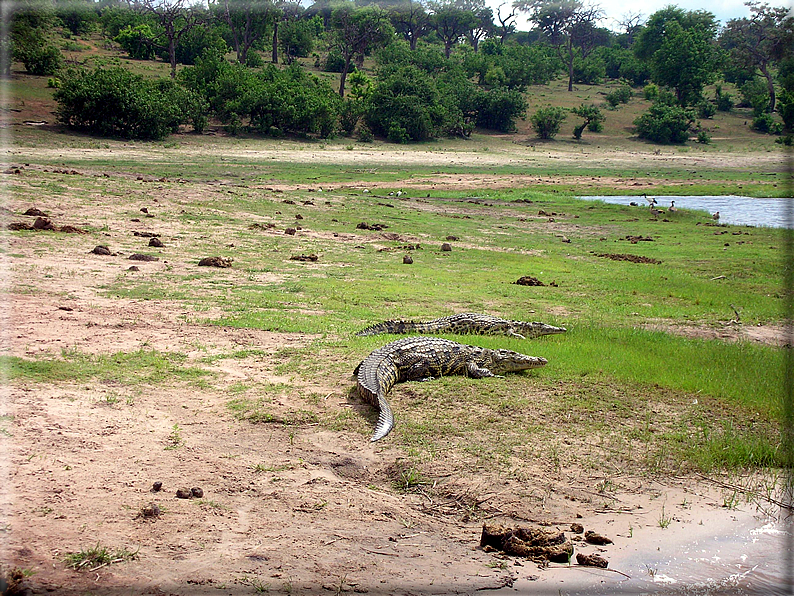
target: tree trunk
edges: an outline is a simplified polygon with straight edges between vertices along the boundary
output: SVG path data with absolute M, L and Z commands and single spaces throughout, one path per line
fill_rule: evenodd
M 278 64 L 278 27 L 279 23 L 276 19 L 273 26 L 274 32 L 273 30 L 272 49 L 272 64 Z
M 344 94 L 345 88 L 346 78 L 349 71 L 352 59 L 352 56 L 346 56 L 345 61 L 342 72 L 341 72 L 339 93 L 340 97 L 344 98 Z
M 568 91 L 572 92 L 574 73 L 574 54 L 572 48 L 569 48 L 568 63 L 568 72 L 569 76 L 568 87 Z
M 776 98 L 774 86 L 774 80 L 765 63 L 762 63 L 760 67 L 761 72 L 767 81 L 768 89 L 770 98 L 770 102 L 768 112 L 773 113 L 775 109 L 776 102 Z
M 176 44 L 173 36 L 169 36 L 169 55 L 171 67 L 171 78 L 175 80 L 176 74 L 176 61 L 175 48 Z

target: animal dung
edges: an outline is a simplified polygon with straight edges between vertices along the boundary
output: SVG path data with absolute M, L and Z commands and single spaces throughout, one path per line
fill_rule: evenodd
M 608 568 L 608 561 L 599 555 L 594 553 L 595 554 L 589 554 L 577 553 L 576 560 L 579 565 L 586 566 L 602 568 Z
M 567 563 L 573 554 L 573 544 L 565 537 L 564 532 L 542 528 L 522 527 L 510 528 L 498 525 L 483 524 L 480 546 L 486 549 L 495 549 L 509 555 L 516 555 L 538 560 Z
M 452 251 L 452 248 L 450 244 L 446 242 L 444 243 L 443 243 L 441 247 L 441 251 L 446 252 Z
M 99 255 L 103 255 L 107 256 L 112 254 L 108 247 L 104 245 L 98 245 L 92 249 L 91 253 Z
M 213 257 L 206 257 L 201 259 L 198 264 L 200 266 L 209 266 L 221 268 L 227 268 L 232 266 L 233 259 L 217 256 Z
M 159 238 L 155 237 L 151 237 L 149 241 L 148 246 L 153 247 L 162 247 L 164 246 L 162 242 Z
M 155 257 L 155 256 L 137 253 L 133 253 L 135 254 L 130 255 L 129 259 L 139 261 L 150 262 L 159 261 L 159 257 Z
M 318 261 L 318 255 L 314 254 L 308 255 L 295 255 L 290 257 L 290 261 L 291 260 L 306 262 L 314 262 Z
M 407 254 L 403 256 L 403 264 L 413 264 L 413 258 L 411 257 L 412 256 Z
M 531 276 L 523 276 L 518 279 L 514 284 L 526 286 L 545 286 L 545 284 L 536 278 Z

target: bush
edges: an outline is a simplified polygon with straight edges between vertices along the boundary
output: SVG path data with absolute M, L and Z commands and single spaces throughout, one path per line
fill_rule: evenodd
M 692 111 L 678 106 L 659 103 L 655 103 L 649 110 L 634 121 L 639 137 L 661 144 L 680 143 L 686 142 L 689 137 L 689 131 L 694 121 L 694 115 Z
M 135 26 L 126 26 L 112 39 L 116 42 L 128 53 L 131 58 L 141 60 L 152 60 L 155 56 L 154 41 L 155 35 L 148 24 L 139 24 Z
M 561 124 L 567 116 L 567 109 L 560 107 L 549 106 L 545 108 L 539 108 L 531 118 L 531 122 L 533 127 L 541 139 L 551 139 L 559 132 Z
M 743 84 L 740 88 L 740 95 L 742 99 L 740 107 L 752 107 L 756 116 L 762 113 L 767 112 L 770 104 L 769 92 L 766 84 L 759 79 L 754 79 Z
M 653 101 L 657 99 L 659 95 L 659 87 L 654 83 L 648 83 L 643 89 L 643 95 L 646 100 Z
M 627 103 L 631 98 L 633 94 L 631 88 L 627 85 L 622 85 L 622 86 L 608 93 L 605 98 L 610 107 L 615 108 L 620 104 Z
M 516 119 L 524 117 L 528 105 L 523 94 L 514 89 L 498 88 L 477 93 L 475 97 L 476 125 L 480 127 L 505 132 L 512 132 L 516 130 Z
M 574 62 L 574 82 L 577 83 L 591 85 L 600 84 L 606 75 L 606 71 L 603 60 L 596 56 L 590 56 L 585 59 Z
M 322 64 L 322 71 L 328 72 L 341 73 L 344 68 L 345 61 L 341 53 L 335 49 L 331 49 L 326 56 L 324 61 Z
M 755 116 L 752 121 L 751 128 L 757 132 L 773 134 L 780 134 L 782 131 L 782 126 L 780 123 L 776 122 L 773 115 L 769 113 L 762 113 Z
M 53 93 L 58 105 L 56 113 L 59 121 L 67 126 L 103 136 L 114 136 L 141 139 L 161 139 L 178 130 L 180 124 L 192 121 L 198 131 L 206 124 L 206 107 L 197 95 L 179 86 L 169 79 L 145 79 L 122 68 L 116 68 L 85 71 L 70 70 L 62 78 L 60 87 Z
M 46 76 L 53 75 L 62 67 L 63 63 L 62 55 L 59 49 L 53 45 L 49 44 L 42 44 L 28 47 L 19 58 L 23 63 L 27 72 L 33 75 L 40 76 Z
M 701 144 L 710 144 L 711 142 L 711 138 L 706 131 L 702 130 L 698 132 L 697 138 L 697 142 Z
M 209 27 L 205 25 L 199 25 L 191 29 L 181 37 L 175 48 L 176 61 L 181 64 L 188 65 L 194 65 L 197 58 L 208 48 L 212 48 L 224 54 L 228 51 L 228 46 L 221 36 L 217 29 Z
M 780 144 L 786 146 L 790 146 L 794 145 L 794 136 L 790 135 L 788 135 L 780 137 L 775 140 L 775 143 Z
M 605 118 L 599 107 L 593 104 L 590 105 L 582 104 L 580 106 L 571 110 L 572 113 L 584 119 L 583 123 L 575 127 L 573 133 L 574 139 L 580 140 L 583 132 L 586 127 L 593 132 L 600 132 L 603 128 L 601 124 Z
M 427 73 L 412 65 L 392 66 L 380 70 L 378 80 L 366 101 L 365 116 L 367 124 L 374 134 L 385 136 L 395 142 L 422 141 L 437 137 L 448 129 L 447 110 L 433 78 Z
M 265 62 L 261 54 L 256 51 L 249 50 L 246 55 L 245 66 L 249 68 L 256 69 L 262 68 L 265 66 Z
M 727 92 L 723 92 L 722 86 L 718 84 L 715 88 L 715 92 L 716 110 L 723 112 L 730 112 L 734 106 L 734 102 L 731 95 Z
M 698 117 L 702 119 L 710 119 L 715 115 L 716 111 L 716 106 L 710 102 L 704 100 L 696 106 Z
M 342 104 L 340 112 L 340 129 L 345 136 L 351 136 L 353 133 L 363 113 L 363 106 L 360 100 L 347 99 Z
M 784 130 L 790 131 L 794 130 L 794 91 L 790 91 L 786 90 L 778 95 L 776 109 L 783 121 Z

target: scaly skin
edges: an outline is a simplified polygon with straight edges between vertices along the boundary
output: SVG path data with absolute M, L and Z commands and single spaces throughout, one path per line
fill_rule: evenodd
M 504 335 L 515 337 L 522 339 L 538 337 L 544 335 L 563 333 L 567 330 L 562 327 L 556 327 L 540 322 L 528 322 L 503 319 L 486 314 L 474 313 L 462 313 L 423 322 L 396 320 L 388 320 L 369 327 L 357 333 L 358 336 L 367 336 L 387 333 L 396 334 L 419 333 L 446 333 L 457 334 Z
M 385 396 L 396 383 L 411 380 L 428 380 L 438 376 L 453 375 L 467 375 L 474 378 L 494 377 L 506 372 L 520 371 L 544 366 L 548 361 L 540 357 L 533 357 L 503 349 L 494 350 L 462 344 L 443 339 L 419 336 L 401 339 L 390 343 L 371 353 L 355 370 L 359 393 L 364 400 L 379 409 L 379 418 L 371 441 L 378 441 L 390 432 L 394 424 L 393 415 Z

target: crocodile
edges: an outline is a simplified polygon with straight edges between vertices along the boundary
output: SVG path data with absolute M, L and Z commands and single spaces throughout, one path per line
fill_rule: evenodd
M 505 335 L 522 339 L 538 337 L 544 335 L 557 334 L 566 332 L 565 327 L 556 327 L 540 322 L 528 322 L 504 319 L 485 314 L 475 313 L 461 313 L 423 322 L 396 320 L 388 320 L 366 328 L 356 334 L 358 336 L 368 336 L 387 333 L 395 334 L 418 333 L 441 333 L 464 334 L 497 335 Z
M 519 371 L 543 366 L 548 363 L 545 358 L 529 356 L 505 349 L 490 349 L 463 344 L 440 338 L 418 336 L 396 340 L 374 351 L 355 368 L 354 373 L 357 377 L 357 388 L 362 399 L 379 410 L 379 416 L 374 433 L 370 440 L 374 442 L 386 436 L 393 428 L 394 418 L 385 396 L 396 383 L 411 380 L 430 380 L 434 377 L 455 374 L 469 376 L 473 378 L 496 377 L 501 373 Z

